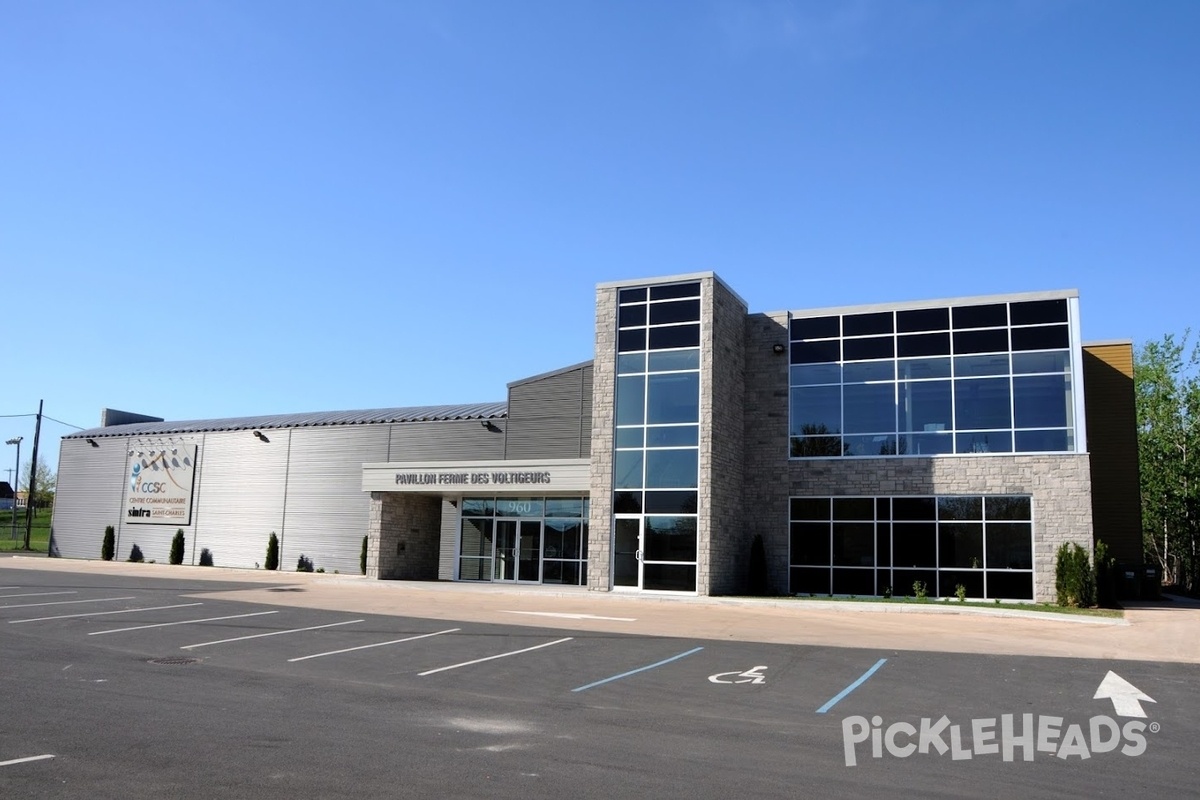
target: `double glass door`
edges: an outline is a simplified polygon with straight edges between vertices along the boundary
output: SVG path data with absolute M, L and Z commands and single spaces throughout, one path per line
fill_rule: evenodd
M 493 562 L 493 580 L 500 581 L 539 582 L 541 578 L 541 552 L 542 524 L 540 520 L 517 519 L 497 519 L 495 523 L 495 556 Z

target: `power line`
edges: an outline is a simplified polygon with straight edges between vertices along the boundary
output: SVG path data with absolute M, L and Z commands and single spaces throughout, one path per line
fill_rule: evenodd
M 0 418 L 14 418 L 29 417 L 33 417 L 38 416 L 35 414 L 8 414 L 4 415 L 0 415 Z
M 83 430 L 86 428 L 61 421 L 43 414 L 43 418 L 57 423 L 65 426 L 74 428 L 77 430 Z M 27 416 L 33 416 L 32 414 Z

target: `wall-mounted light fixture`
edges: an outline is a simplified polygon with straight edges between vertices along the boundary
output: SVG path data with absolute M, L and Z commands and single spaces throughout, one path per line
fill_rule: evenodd
M 85 441 L 90 445 L 95 448 L 99 447 L 98 443 L 92 438 L 86 438 Z
M 786 352 L 786 348 L 783 344 L 777 343 L 772 346 L 772 352 L 777 355 L 781 355 Z
M 489 420 L 481 420 L 480 423 L 483 428 L 491 432 L 500 432 L 501 429 Z
M 260 440 L 264 442 L 268 442 L 270 441 L 268 437 L 260 431 L 254 429 L 253 435 Z

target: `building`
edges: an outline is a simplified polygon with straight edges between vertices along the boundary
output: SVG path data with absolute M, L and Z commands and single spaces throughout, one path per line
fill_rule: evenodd
M 63 437 L 53 529 L 53 552 L 69 557 L 97 558 L 105 525 L 116 527 L 119 555 L 137 543 L 149 559 L 166 560 L 172 535 L 184 530 L 191 564 L 207 548 L 218 566 L 256 567 L 263 561 L 270 532 L 278 534 L 285 570 L 303 554 L 324 570 L 357 573 L 365 536 L 368 577 L 567 584 L 603 591 L 722 594 L 747 592 L 753 541 L 761 535 L 772 594 L 911 595 L 919 585 L 931 596 L 953 596 L 960 585 L 971 598 L 1053 600 L 1055 550 L 1066 541 L 1090 548 L 1099 538 L 1125 563 L 1141 562 L 1131 342 L 1081 345 L 1078 293 L 1065 291 L 756 314 L 712 272 L 598 285 L 594 360 L 511 383 L 506 402 L 177 422 L 107 411 L 100 427 Z

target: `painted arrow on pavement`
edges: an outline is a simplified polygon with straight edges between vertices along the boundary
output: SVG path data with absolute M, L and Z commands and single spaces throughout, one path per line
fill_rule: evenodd
M 1115 712 L 1122 717 L 1134 717 L 1143 718 L 1147 716 L 1141 706 L 1141 701 L 1157 702 L 1114 672 L 1110 670 L 1099 686 L 1093 699 L 1111 699 L 1113 703 Z

